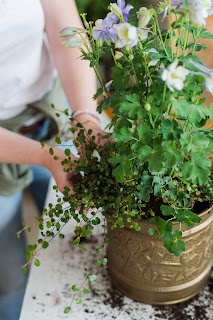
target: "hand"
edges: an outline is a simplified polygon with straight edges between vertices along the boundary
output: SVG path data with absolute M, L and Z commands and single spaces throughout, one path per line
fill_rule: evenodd
M 104 131 L 100 128 L 100 126 L 99 121 L 97 120 L 93 117 L 87 114 L 76 117 L 75 120 L 74 125 L 80 122 L 87 133 L 90 128 L 92 130 L 92 134 L 89 136 L 90 135 L 85 135 L 85 136 L 89 143 L 90 137 L 95 136 L 95 141 L 94 141 L 97 146 L 102 146 L 108 142 L 112 142 L 113 140 L 112 136 L 109 135 L 110 136 L 106 138 L 102 138 L 108 135 L 109 134 Z M 78 135 L 80 128 L 77 127 L 78 130 L 74 133 L 74 139 L 76 139 Z M 80 154 L 82 154 L 82 150 L 79 146 L 78 150 Z
M 69 195 L 74 194 L 73 187 L 74 187 L 73 182 L 71 178 L 72 174 L 72 172 L 67 173 L 63 171 L 63 167 L 67 168 L 70 166 L 66 165 L 64 167 L 61 163 L 66 157 L 63 150 L 61 150 L 57 148 L 53 148 L 54 154 L 55 155 L 53 156 L 49 154 L 49 150 L 47 150 L 47 152 L 45 156 L 45 160 L 46 166 L 52 174 L 55 180 L 57 185 L 60 192 L 64 192 L 64 187 L 66 186 L 71 189 L 70 190 Z M 71 160 L 73 161 L 77 159 L 74 155 L 71 155 Z M 60 157 L 59 158 L 58 160 L 54 160 L 54 156 Z

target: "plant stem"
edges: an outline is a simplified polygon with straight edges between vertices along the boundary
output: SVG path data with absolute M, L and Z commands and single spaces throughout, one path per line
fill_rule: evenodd
M 101 80 L 104 78 L 101 79 L 97 72 L 96 68 L 95 67 L 94 65 L 93 69 L 99 82 L 99 83 L 103 89 L 104 90 L 107 92 L 105 89 L 105 85 L 104 81 Z M 85 41 L 85 47 L 87 51 L 86 53 L 88 54 L 88 55 L 92 53 L 89 47 Z M 95 51 L 94 48 L 95 45 L 93 37 L 91 37 L 92 40 L 91 41 L 94 52 Z M 96 60 L 92 60 L 95 61 L 96 65 L 98 65 L 98 61 L 99 59 L 96 55 Z M 82 39 L 83 39 L 82 35 L 80 35 Z M 89 34 L 90 36 L 92 35 L 90 34 Z
M 170 115 L 172 109 L 172 105 L 170 103 L 169 105 L 166 113 L 169 115 Z
M 138 138 L 133 137 L 133 140 L 136 140 L 137 142 L 141 141 L 137 139 Z
M 152 125 L 155 137 L 157 137 L 156 130 L 155 131 L 155 126 L 152 116 L 150 112 L 148 112 L 149 117 L 150 121 L 150 122 Z
M 164 87 L 163 98 L 163 102 L 165 102 L 166 92 L 167 87 L 166 83 L 164 83 Z
M 186 48 L 188 44 L 188 40 L 187 42 L 189 33 L 187 29 L 186 30 L 184 39 L 184 43 L 183 52 L 182 52 L 185 57 Z
M 107 91 L 104 80 L 103 79 L 103 78 L 100 68 L 99 62 L 97 60 L 97 64 L 96 64 L 99 75 L 102 82 L 102 85 L 105 92 L 107 93 Z
M 185 133 L 187 130 L 190 122 L 191 121 L 187 120 L 185 129 Z
M 172 168 L 172 169 L 169 176 L 171 177 L 174 171 L 174 168 Z
M 171 20 L 171 12 L 169 8 L 169 11 L 168 16 L 170 31 L 170 39 L 171 53 L 171 58 L 173 58 L 173 32 Z
M 136 84 L 139 84 L 138 78 L 136 73 L 132 59 L 130 59 L 132 67 L 136 82 Z M 131 48 L 129 51 L 130 55 L 133 55 Z
M 114 53 L 112 47 L 111 49 L 111 53 L 116 66 L 117 66 L 117 61 L 116 61 Z
M 136 156 L 130 159 L 128 160 L 131 161 L 138 157 L 139 156 Z M 134 180 L 133 178 L 132 180 Z M 130 179 L 129 181 L 131 181 Z M 139 140 L 138 139 L 138 141 L 139 141 Z M 127 182 L 128 182 L 128 181 L 127 180 Z
M 155 14 L 156 23 L 159 36 L 160 37 L 161 43 L 165 52 L 167 56 L 167 57 L 171 58 L 170 57 L 167 51 L 163 41 L 161 32 L 158 20 L 158 18 Z
M 178 28 L 178 32 L 179 35 L 178 40 L 176 53 L 176 57 L 178 57 L 178 53 L 181 39 L 182 37 L 183 27 L 183 23 L 181 23 L 181 27 L 180 32 Z
M 196 37 L 194 33 L 193 32 L 194 43 L 192 51 L 192 55 L 194 53 L 197 43 L 200 33 L 201 29 L 199 28 L 197 31 Z
M 143 52 L 143 56 L 145 64 L 145 68 L 147 73 L 150 80 L 151 85 L 153 83 L 150 72 L 149 71 L 148 65 L 146 57 L 146 56 Z

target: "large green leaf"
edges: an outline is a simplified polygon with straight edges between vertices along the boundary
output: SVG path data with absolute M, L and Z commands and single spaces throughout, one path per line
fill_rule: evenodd
M 124 100 L 124 96 L 119 92 L 116 92 L 111 95 L 111 96 L 107 98 L 102 100 L 99 104 L 97 108 L 97 109 L 100 114 L 103 110 L 107 110 L 108 108 L 112 108 L 114 113 L 115 113 L 117 106 Z
M 189 227 L 194 227 L 195 222 L 196 223 L 200 223 L 202 219 L 196 214 L 191 211 L 185 209 L 181 210 L 183 209 L 179 210 L 178 214 L 176 214 L 176 218 L 178 222 L 183 222 Z
M 120 68 L 116 66 L 112 68 L 113 74 L 113 80 L 112 85 L 115 90 L 116 91 L 125 90 L 127 85 L 129 82 L 129 77 L 126 73 L 125 69 Z
M 174 110 L 177 114 L 180 117 L 184 119 L 188 119 L 191 123 L 198 127 L 200 126 L 200 124 L 201 120 L 206 118 L 206 114 L 204 113 L 202 109 L 199 105 L 195 105 L 191 104 L 187 101 L 184 99 L 181 99 L 174 101 L 172 105 Z
M 196 133 L 198 134 L 193 134 L 192 144 L 198 147 L 199 148 L 203 149 L 207 149 L 209 144 L 209 140 L 208 139 L 205 135 L 204 133 Z
M 209 179 L 210 173 L 209 167 L 211 166 L 211 163 L 209 159 L 206 155 L 205 153 L 197 152 L 192 155 L 191 160 L 192 161 L 188 161 L 183 164 L 183 178 L 191 180 L 193 184 L 196 184 L 203 185 L 207 184 Z
M 165 158 L 165 161 L 166 165 L 170 167 L 175 165 L 178 161 L 179 162 L 183 161 L 184 155 L 182 150 L 181 149 L 177 149 L 176 145 L 174 141 L 163 141 L 162 145 L 163 149 L 163 154 Z
M 206 113 L 212 121 L 213 119 L 213 104 L 212 102 L 209 106 L 209 108 L 207 108 Z
M 202 32 L 199 37 L 202 38 L 209 39 L 213 39 L 213 35 L 211 33 L 207 32 Z M 207 30 L 206 28 L 205 30 Z
M 191 135 L 187 132 L 186 132 L 182 134 L 181 137 L 180 141 L 181 145 L 185 147 L 186 148 L 188 152 L 196 152 L 197 150 L 195 146 L 191 143 L 192 139 Z
M 113 169 L 112 173 L 114 177 L 115 177 L 118 182 L 123 183 L 125 182 L 124 171 L 124 166 L 125 165 L 121 164 L 119 166 L 114 169 Z
M 173 140 L 175 138 L 179 138 L 181 133 L 184 131 L 178 127 L 178 122 L 174 120 L 165 120 L 164 122 L 163 120 L 160 129 L 158 130 L 158 134 L 162 134 L 164 138 L 164 139 L 169 140 Z
M 139 95 L 134 93 L 126 96 L 126 100 L 121 103 L 119 109 L 120 115 L 122 115 L 122 114 L 129 117 L 131 119 L 136 119 L 136 115 L 141 105 L 140 104 L 140 97 Z
M 146 144 L 149 143 L 152 138 L 154 134 L 153 131 L 146 122 L 142 122 L 137 128 L 138 133 L 139 137 L 139 140 L 144 143 Z
M 161 206 L 160 208 L 164 216 L 171 216 L 175 214 L 175 212 L 174 208 L 173 208 L 168 205 L 161 205 Z
M 118 182 L 124 183 L 125 181 L 125 177 L 130 177 L 128 176 L 132 175 L 132 162 L 130 160 L 126 160 L 117 167 L 112 171 L 113 176 L 115 177 Z
M 118 142 L 127 142 L 133 140 L 133 138 L 134 138 L 132 133 L 131 133 L 127 127 L 122 127 L 118 132 L 114 132 L 113 135 L 114 138 L 118 140 Z
M 114 164 L 123 163 L 126 159 L 128 157 L 126 157 L 119 155 L 120 156 L 115 156 L 111 158 L 108 159 L 109 163 Z
M 139 151 L 139 155 L 138 156 L 139 160 L 142 160 L 140 161 L 145 162 L 150 154 L 152 154 L 153 150 L 151 147 L 147 146 L 142 146 Z
M 156 149 L 151 155 L 149 159 L 149 164 L 148 169 L 149 167 L 150 172 L 158 172 L 162 170 L 163 166 L 164 156 L 163 158 L 162 149 L 160 148 L 158 149 Z
M 155 223 L 157 227 L 160 234 L 161 235 L 166 231 L 170 231 L 171 233 L 172 227 L 173 225 L 171 220 L 164 220 L 163 218 L 159 217 L 158 216 L 156 223 Z
M 175 254 L 173 255 L 178 256 L 182 254 L 185 250 L 185 243 L 181 240 L 180 240 L 182 236 L 182 232 L 177 230 L 174 230 L 170 232 L 165 232 L 163 239 L 164 244 L 166 248 L 169 252 Z
M 142 177 L 141 188 L 139 194 L 139 199 L 144 201 L 147 202 L 150 200 L 150 193 L 154 192 L 153 191 L 152 184 L 153 178 L 151 176 L 147 175 Z

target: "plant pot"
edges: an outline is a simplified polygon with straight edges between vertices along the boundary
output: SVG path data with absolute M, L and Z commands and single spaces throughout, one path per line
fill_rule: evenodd
M 135 300 L 148 304 L 165 305 L 178 303 L 186 300 L 197 294 L 202 288 L 208 279 L 211 269 L 213 261 L 213 209 L 212 208 L 202 212 L 199 216 L 203 217 L 201 223 L 192 228 L 188 228 L 186 225 L 182 224 L 183 240 L 186 245 L 186 250 L 181 256 L 177 257 L 168 253 L 159 237 L 155 238 L 147 233 L 150 226 L 147 221 L 138 222 L 142 230 L 138 232 L 126 226 L 122 229 L 118 227 L 114 230 L 108 229 L 110 241 L 108 248 L 108 263 L 113 283 L 122 293 Z M 180 225 L 176 222 L 173 229 L 178 229 Z

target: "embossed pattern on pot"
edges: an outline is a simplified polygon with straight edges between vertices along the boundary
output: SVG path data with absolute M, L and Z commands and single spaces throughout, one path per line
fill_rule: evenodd
M 135 300 L 151 304 L 172 304 L 186 300 L 197 294 L 201 289 L 207 280 L 210 272 L 213 260 L 213 244 L 212 240 L 213 232 L 213 210 L 209 209 L 201 214 L 203 220 L 201 224 L 194 227 L 195 230 L 184 227 L 183 238 L 186 244 L 186 250 L 181 256 L 177 257 L 169 253 L 164 247 L 160 238 L 154 238 L 148 234 L 149 224 L 145 221 L 140 222 L 141 231 L 137 232 L 125 226 L 124 229 L 117 228 L 111 231 L 109 227 L 109 233 L 110 241 L 108 249 L 108 261 L 111 274 L 112 280 L 119 290 Z

